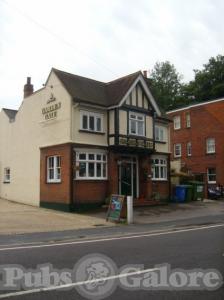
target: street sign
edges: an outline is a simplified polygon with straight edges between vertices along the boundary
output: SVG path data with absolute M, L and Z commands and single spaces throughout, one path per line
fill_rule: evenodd
M 123 195 L 113 195 L 115 194 L 111 195 L 109 207 L 108 206 L 107 220 L 111 220 L 119 222 L 120 221 L 122 208 L 124 204 L 125 196 Z

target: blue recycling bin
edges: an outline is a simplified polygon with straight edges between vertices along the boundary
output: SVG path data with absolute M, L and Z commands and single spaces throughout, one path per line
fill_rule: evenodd
M 174 198 L 175 202 L 182 203 L 186 201 L 187 195 L 187 186 L 183 185 L 178 185 L 175 187 L 175 191 Z

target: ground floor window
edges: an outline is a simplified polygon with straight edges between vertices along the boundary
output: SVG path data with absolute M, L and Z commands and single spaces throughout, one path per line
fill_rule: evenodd
M 61 182 L 61 157 L 59 156 L 51 156 L 47 158 L 47 182 L 52 183 L 57 182 Z
M 81 179 L 107 179 L 107 155 L 104 153 L 78 152 L 77 153 L 76 158 L 77 170 L 76 174 L 76 178 Z
M 207 171 L 207 177 L 208 183 L 209 183 L 211 184 L 216 183 L 216 169 L 214 168 L 208 168 Z
M 10 172 L 10 168 L 5 168 L 4 171 L 4 182 L 6 183 L 10 183 L 11 176 Z
M 157 157 L 153 157 L 152 160 L 152 179 L 155 180 L 167 180 L 167 159 L 168 158 L 159 156 Z

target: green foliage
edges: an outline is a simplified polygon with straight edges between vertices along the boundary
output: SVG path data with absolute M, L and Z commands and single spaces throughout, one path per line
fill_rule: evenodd
M 202 70 L 194 70 L 195 75 L 194 79 L 188 83 L 182 83 L 182 75 L 178 73 L 174 65 L 167 61 L 163 62 L 157 62 L 152 70 L 150 78 L 151 84 L 151 89 L 154 96 L 162 110 L 166 111 L 190 104 L 208 100 L 212 100 L 217 98 L 224 97 L 224 56 L 218 54 L 218 56 L 210 58 L 207 64 L 204 64 Z
M 214 58 L 214 57 L 210 58 L 208 63 L 204 65 L 202 70 L 194 70 L 195 74 L 195 80 L 189 83 L 192 87 L 192 91 L 195 98 L 197 102 L 223 97 L 224 95 L 224 56 L 218 55 L 218 56 Z
M 181 81 L 182 77 L 176 70 L 174 66 L 170 62 L 166 61 L 167 62 L 156 63 L 153 70 L 152 69 L 150 80 L 151 78 L 151 86 L 152 92 L 154 96 L 157 100 L 161 108 L 165 110 L 171 109 L 175 107 L 178 102 L 178 98 L 180 98 L 181 92 Z

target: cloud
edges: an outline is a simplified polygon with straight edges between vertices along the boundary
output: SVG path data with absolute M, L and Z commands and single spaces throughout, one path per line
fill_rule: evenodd
M 23 86 L 27 76 L 31 76 L 36 89 L 42 87 L 52 66 L 63 70 L 104 81 L 108 81 L 118 77 L 140 69 L 152 69 L 155 62 L 168 60 L 172 62 L 187 81 L 193 78 L 193 69 L 202 67 L 202 64 L 207 62 L 210 57 L 222 53 L 224 40 L 224 28 L 222 24 L 222 13 L 224 9 L 224 3 L 220 0 L 191 0 L 187 1 L 171 0 L 112 0 L 66 0 L 62 1 L 44 0 L 35 1 L 23 0 L 5 0 L 0 2 L 0 82 L 1 86 L 0 107 L 18 107 L 21 101 Z

